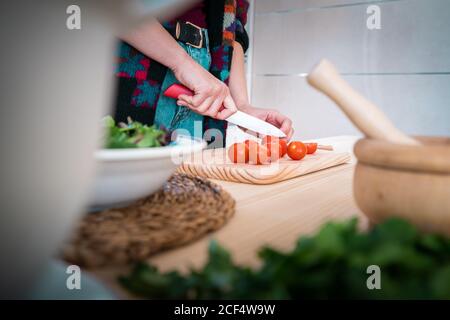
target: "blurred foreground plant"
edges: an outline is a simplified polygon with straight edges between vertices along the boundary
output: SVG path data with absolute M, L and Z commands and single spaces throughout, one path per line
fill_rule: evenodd
M 259 255 L 262 260 L 262 266 L 256 270 L 236 265 L 232 262 L 230 254 L 213 240 L 209 247 L 209 261 L 202 270 L 192 270 L 187 276 L 177 272 L 159 273 L 155 267 L 143 263 L 137 264 L 131 274 L 119 279 L 123 286 L 138 296 L 159 299 L 315 299 L 328 298 L 353 299 L 450 299 L 450 240 L 441 236 L 421 233 L 404 220 L 392 219 L 378 225 L 368 232 L 360 232 L 357 228 L 357 219 L 341 223 L 327 223 L 314 237 L 300 237 L 295 248 L 290 252 L 284 253 L 268 248 L 262 249 Z M 369 265 L 378 265 L 381 270 L 381 289 L 369 290 L 366 283 L 369 276 L 366 271 Z

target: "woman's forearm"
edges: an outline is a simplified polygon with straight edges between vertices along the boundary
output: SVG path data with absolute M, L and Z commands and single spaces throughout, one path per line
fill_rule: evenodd
M 147 56 L 157 61 L 171 69 L 175 70 L 185 63 L 193 62 L 189 55 L 186 52 L 167 31 L 163 27 L 155 18 L 141 25 L 125 36 L 121 38 Z
M 194 92 L 193 96 L 181 94 L 178 98 L 177 104 L 181 106 L 185 106 L 200 114 L 222 120 L 228 117 L 236 111 L 236 107 L 230 94 L 229 89 L 224 83 L 216 78 L 192 58 L 162 26 L 156 19 L 155 19 L 140 26 L 124 37 L 122 39 L 150 58 L 161 63 L 172 70 L 177 80 L 182 84 L 186 86 Z M 222 104 L 225 108 L 221 109 Z
M 249 104 L 249 100 L 248 95 L 246 78 L 245 71 L 245 63 L 244 52 L 242 47 L 240 43 L 235 41 L 233 44 L 234 51 L 233 49 L 232 61 L 230 71 L 230 75 L 228 85 L 232 96 L 238 108 L 244 107 Z

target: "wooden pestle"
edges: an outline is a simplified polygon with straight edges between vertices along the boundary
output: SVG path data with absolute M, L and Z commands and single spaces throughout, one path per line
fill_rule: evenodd
M 335 67 L 329 61 L 324 59 L 314 68 L 307 78 L 308 83 L 315 88 L 322 92 L 334 101 L 359 130 L 363 132 L 368 137 L 388 141 L 393 143 L 411 145 L 418 145 L 421 143 L 406 135 L 394 126 L 390 120 L 386 116 L 379 108 L 356 91 L 341 77 Z

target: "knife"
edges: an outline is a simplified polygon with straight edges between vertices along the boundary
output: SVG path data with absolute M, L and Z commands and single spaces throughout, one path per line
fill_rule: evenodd
M 255 117 L 241 111 L 238 111 L 224 120 L 236 125 L 264 135 L 269 135 L 283 138 L 286 137 L 285 133 L 273 125 Z M 164 95 L 171 98 L 176 99 L 182 94 L 192 96 L 194 95 L 193 91 L 184 86 L 180 84 L 173 84 L 164 91 Z

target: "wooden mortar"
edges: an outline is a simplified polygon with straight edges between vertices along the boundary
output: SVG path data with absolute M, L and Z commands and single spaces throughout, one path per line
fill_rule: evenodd
M 362 139 L 357 142 L 354 149 L 358 162 L 355 169 L 353 190 L 356 203 L 360 208 L 373 223 L 377 223 L 391 217 L 400 217 L 409 221 L 425 231 L 436 232 L 450 236 L 450 138 L 429 138 L 423 137 L 417 139 L 423 143 L 419 145 L 400 145 L 376 139 Z
M 307 77 L 308 83 L 331 98 L 347 116 L 367 137 L 357 142 L 354 149 L 358 162 L 355 169 L 353 190 L 355 199 L 360 208 L 372 222 L 376 223 L 390 217 L 398 217 L 406 219 L 425 231 L 437 232 L 450 236 L 450 138 L 412 138 L 397 129 L 394 125 L 378 107 L 355 90 L 340 76 L 336 68 L 328 60 L 322 60 Z

